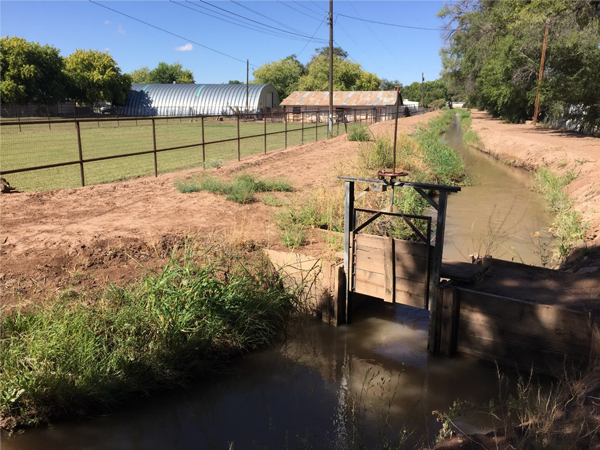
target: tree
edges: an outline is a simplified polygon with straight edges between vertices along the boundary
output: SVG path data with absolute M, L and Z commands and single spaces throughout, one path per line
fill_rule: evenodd
M 575 111 L 583 128 L 600 131 L 600 26 L 600 5 L 597 1 L 587 0 L 572 2 L 549 0 L 532 2 L 510 1 L 488 1 L 470 2 L 462 0 L 442 9 L 438 15 L 447 19 L 448 28 L 447 43 L 441 52 L 444 69 L 442 75 L 452 91 L 466 95 L 470 104 L 487 110 L 492 114 L 513 122 L 523 121 L 532 117 L 538 85 L 538 74 L 545 28 L 549 27 L 544 75 L 540 88 L 540 108 L 544 116 L 563 116 L 564 110 Z
M 390 90 L 395 90 L 395 87 L 398 86 L 402 87 L 402 83 L 401 83 L 397 80 L 389 80 L 385 78 L 382 78 L 379 86 L 379 90 L 389 91 Z
M 129 73 L 129 74 L 132 79 L 132 83 L 149 83 L 149 72 L 150 74 L 149 67 L 145 66 L 141 68 L 133 71 Z
M 116 104 L 124 103 L 131 88 L 131 77 L 127 74 L 122 74 L 120 68 L 108 53 L 95 50 L 77 50 L 65 59 L 65 72 L 69 80 L 70 85 L 69 94 L 72 99 L 87 103 L 106 101 Z
M 296 59 L 296 55 L 291 55 L 278 61 L 265 64 L 261 66 L 253 72 L 254 82 L 272 85 L 278 92 L 280 99 L 284 99 L 298 89 L 298 81 L 305 72 L 305 67 Z
M 359 63 L 353 62 L 347 59 L 337 55 L 334 50 L 333 66 L 334 64 L 333 85 L 334 90 L 339 91 L 370 90 L 378 90 L 381 80 L 374 74 L 364 71 Z M 298 85 L 300 90 L 315 91 L 327 91 L 329 88 L 329 57 L 322 52 L 314 56 L 307 66 L 308 73 L 299 78 Z
M 236 80 L 229 80 L 228 84 L 245 84 L 241 82 L 242 81 Z
M 448 101 L 453 100 L 445 82 L 441 79 L 431 81 L 427 81 L 422 84 L 419 82 L 414 82 L 403 88 L 403 99 L 413 101 L 421 102 L 422 94 L 423 91 L 423 106 L 430 107 L 433 105 L 443 105 Z
M 29 42 L 22 38 L 5 36 L 0 39 L 0 94 L 4 103 L 54 103 L 64 101 L 66 94 L 63 58 L 59 54 L 59 50 L 49 45 L 42 46 L 38 43 Z
M 156 68 L 149 72 L 147 83 L 173 84 L 174 82 L 178 84 L 193 84 L 194 80 L 193 73 L 189 70 L 184 69 L 181 63 L 175 63 L 170 65 L 164 62 L 160 62 Z

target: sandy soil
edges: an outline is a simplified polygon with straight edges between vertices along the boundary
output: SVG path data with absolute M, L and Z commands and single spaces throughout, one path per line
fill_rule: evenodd
M 261 245 L 278 248 L 279 239 L 275 219 L 278 209 L 256 202 L 246 206 L 227 201 L 224 197 L 204 192 L 182 194 L 174 186 L 175 181 L 202 173 L 198 168 L 186 171 L 136 179 L 119 183 L 34 193 L 15 193 L 2 195 L 0 212 L 1 272 L 2 301 L 4 305 L 41 300 L 65 289 L 101 288 L 109 282 L 118 284 L 125 283 L 140 275 L 145 268 L 154 269 L 163 263 L 174 246 L 183 242 L 186 236 L 218 234 L 248 245 Z M 318 188 L 342 184 L 337 178 L 351 162 L 356 152 L 357 143 L 348 141 L 345 135 L 334 139 L 248 157 L 213 170 L 226 178 L 244 171 L 263 177 L 284 177 L 293 183 L 296 192 L 281 195 L 290 199 L 301 198 Z M 437 113 L 401 119 L 398 132 L 412 132 L 418 123 L 426 121 Z M 318 256 L 331 251 L 316 237 L 302 252 Z M 374 133 L 393 133 L 393 122 L 374 124 Z

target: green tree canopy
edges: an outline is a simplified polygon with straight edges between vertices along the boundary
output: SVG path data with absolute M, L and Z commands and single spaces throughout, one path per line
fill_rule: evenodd
M 305 72 L 305 67 L 296 59 L 296 55 L 291 55 L 278 61 L 265 64 L 261 66 L 252 73 L 257 83 L 272 85 L 278 92 L 280 99 L 284 99 L 298 89 L 298 81 Z
M 402 87 L 402 83 L 399 82 L 401 81 L 395 80 L 389 80 L 385 78 L 382 78 L 380 83 L 379 90 L 389 91 L 390 90 L 395 90 L 395 87 L 398 86 Z
M 529 2 L 510 0 L 500 2 L 486 1 L 470 2 L 463 0 L 442 8 L 439 15 L 447 20 L 449 32 L 446 47 L 442 49 L 443 78 L 448 81 L 451 90 L 468 97 L 470 103 L 504 119 L 515 122 L 532 118 L 538 83 L 538 74 L 546 24 L 549 28 L 544 75 L 540 88 L 540 109 L 545 116 L 562 115 L 565 110 L 576 110 L 584 128 L 600 130 L 600 3 L 592 0 L 570 1 L 544 0 Z
M 133 71 L 129 73 L 130 76 L 132 80 L 132 83 L 149 83 L 149 72 L 150 74 L 149 67 L 145 66 L 141 68 Z
M 66 94 L 66 80 L 63 73 L 64 63 L 63 59 L 59 54 L 59 50 L 49 45 L 42 46 L 38 43 L 29 42 L 22 38 L 5 36 L 0 39 L 0 94 L 4 103 L 54 103 L 64 101 Z
M 65 72 L 69 80 L 70 87 L 69 92 L 70 97 L 81 102 L 91 103 L 101 101 L 108 101 L 114 104 L 124 103 L 131 88 L 131 77 L 127 74 L 122 74 L 120 68 L 108 53 L 95 50 L 78 50 L 65 58 Z
M 173 84 L 171 83 L 184 84 L 194 84 L 194 78 L 193 74 L 190 70 L 184 69 L 181 63 L 168 64 L 164 62 L 160 62 L 156 68 L 150 71 L 146 82 L 150 83 Z
M 236 80 L 229 80 L 228 84 L 245 84 L 241 82 L 242 81 Z
M 353 62 L 346 58 L 339 56 L 334 52 L 333 64 L 334 68 L 333 73 L 333 89 L 337 91 L 371 90 L 378 90 L 382 80 L 374 74 L 364 71 L 359 63 Z M 329 88 L 329 57 L 323 53 L 315 55 L 307 66 L 308 72 L 299 79 L 298 86 L 300 90 L 313 91 L 327 91 Z

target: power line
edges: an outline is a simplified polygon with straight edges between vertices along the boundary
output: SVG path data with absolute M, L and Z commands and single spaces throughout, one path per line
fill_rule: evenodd
M 302 14 L 306 16 L 315 20 L 321 20 L 313 16 L 306 13 L 287 4 L 287 3 L 280 0 L 277 0 L 277 3 L 278 2 L 285 6 Z M 312 12 L 313 11 L 309 9 L 309 11 L 310 11 Z M 314 12 L 313 13 L 314 15 Z
M 314 37 L 317 33 L 321 27 L 326 18 L 327 17 L 324 17 L 314 33 L 312 37 Z M 310 42 L 309 40 L 302 49 L 297 55 L 299 57 L 300 55 L 306 48 Z
M 237 2 L 234 0 L 229 0 L 233 3 L 259 16 L 263 17 L 280 25 L 284 27 L 286 27 L 295 31 L 299 33 L 303 32 L 292 27 L 277 20 L 267 16 L 259 12 L 255 11 L 241 3 Z
M 88 0 L 89 2 L 94 4 L 136 21 L 144 24 L 151 27 L 159 30 L 163 32 L 192 43 L 211 51 L 227 57 L 234 60 L 247 64 L 247 61 L 235 57 L 192 40 L 164 29 L 157 26 L 136 18 L 132 16 L 121 12 L 106 6 L 98 3 L 92 0 Z
M 295 33 L 290 31 L 271 26 L 254 20 L 232 12 L 207 2 L 203 0 L 199 0 L 203 3 L 212 7 L 223 11 L 227 13 L 235 16 L 240 17 L 245 20 L 256 23 L 265 27 L 274 29 L 281 32 L 287 33 L 305 38 L 309 38 L 309 36 L 307 35 Z
M 390 55 L 394 58 L 396 57 L 389 49 L 385 44 L 377 35 L 371 28 L 368 24 L 369 23 L 365 23 L 365 25 L 369 30 L 386 50 L 390 53 Z M 356 9 L 351 1 L 347 1 L 354 10 L 358 15 L 359 13 Z
M 350 39 L 364 52 L 382 69 L 384 69 L 383 68 L 377 60 L 373 58 L 369 52 L 365 52 L 365 51 L 359 43 L 352 37 L 350 33 L 349 33 L 339 24 L 335 25 L 340 28 L 343 32 L 347 34 Z
M 174 4 L 181 7 L 189 9 L 197 13 L 201 14 L 206 15 L 215 19 L 219 20 L 244 28 L 254 31 L 274 36 L 281 37 L 288 39 L 295 40 L 306 40 L 303 38 L 299 38 L 285 35 L 285 34 L 274 31 L 267 29 L 257 27 L 253 25 L 243 23 L 239 19 L 231 18 L 231 20 L 219 17 L 212 14 L 222 14 L 218 12 L 207 12 L 201 11 L 195 8 L 206 8 L 201 5 L 194 5 L 190 6 L 183 4 L 177 2 L 173 0 L 169 0 Z
M 444 31 L 446 28 L 434 28 L 418 27 L 398 24 L 394 24 L 366 19 L 350 16 L 343 14 L 335 14 L 340 17 L 345 17 L 350 19 L 382 25 L 402 28 L 422 30 L 433 31 Z

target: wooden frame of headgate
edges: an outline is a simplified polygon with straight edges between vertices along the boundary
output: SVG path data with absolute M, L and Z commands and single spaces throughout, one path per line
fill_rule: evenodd
M 430 318 L 428 344 L 428 348 L 431 353 L 436 354 L 440 352 L 441 311 L 437 307 L 438 303 L 437 298 L 441 272 L 448 193 L 455 193 L 461 191 L 460 187 L 408 182 L 391 179 L 373 179 L 358 177 L 339 176 L 345 183 L 344 251 L 344 267 L 346 275 L 345 304 L 345 320 L 347 324 L 351 323 L 352 297 L 353 252 L 356 232 L 357 233 L 383 215 L 388 215 L 402 217 L 422 241 L 430 247 L 427 253 L 427 265 L 428 273 L 425 291 L 425 301 L 423 307 L 430 310 Z M 435 236 L 433 247 L 431 239 L 431 216 L 419 216 L 383 211 L 355 208 L 354 202 L 371 190 L 381 191 L 392 188 L 392 197 L 394 188 L 412 188 L 432 206 L 437 212 Z M 410 219 L 422 219 L 427 220 L 427 235 L 423 235 L 413 224 Z M 363 223 L 357 226 L 356 212 L 372 213 L 373 215 Z M 355 182 L 364 183 L 369 185 L 363 192 L 355 196 Z M 425 191 L 435 191 L 439 193 L 437 201 Z

